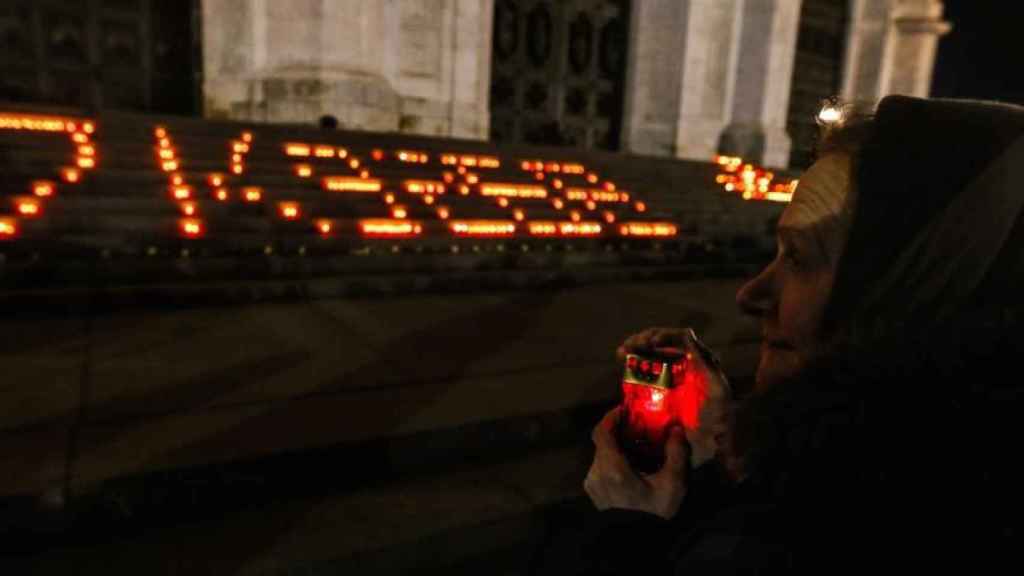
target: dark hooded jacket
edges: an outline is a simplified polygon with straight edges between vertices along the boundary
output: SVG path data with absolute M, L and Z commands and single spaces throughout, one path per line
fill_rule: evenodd
M 988 102 L 930 100 L 893 96 L 879 103 L 870 134 L 854 161 L 855 214 L 826 313 L 826 326 L 841 335 L 839 352 L 792 381 L 744 400 L 737 414 L 738 443 L 746 449 L 749 476 L 737 486 L 728 480 L 715 461 L 691 473 L 688 493 L 679 514 L 669 522 L 647 513 L 614 509 L 597 513 L 568 574 L 736 574 L 740 573 L 884 571 L 943 569 L 995 573 L 1019 564 L 1023 482 L 1016 470 L 1022 427 L 1021 381 L 1024 260 L 1024 108 Z

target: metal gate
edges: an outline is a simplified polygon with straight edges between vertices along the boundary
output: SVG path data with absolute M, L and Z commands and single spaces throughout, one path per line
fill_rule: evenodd
M 621 130 L 628 32 L 629 2 L 625 0 L 497 0 L 495 7 L 492 72 L 490 99 L 491 140 L 618 150 Z
M 846 0 L 804 0 L 801 9 L 800 24 L 790 100 L 787 129 L 792 139 L 791 168 L 806 168 L 813 160 L 813 153 L 818 131 L 815 119 L 825 99 L 839 94 L 842 80 L 842 60 L 845 47 L 848 5 Z
M 3 0 L 0 4 L 0 101 L 48 104 L 95 109 L 121 109 L 162 113 L 193 114 L 198 111 L 198 91 L 199 85 L 198 0 Z

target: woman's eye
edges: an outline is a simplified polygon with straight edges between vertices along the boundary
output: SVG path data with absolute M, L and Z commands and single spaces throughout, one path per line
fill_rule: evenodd
M 784 253 L 784 257 L 793 267 L 799 268 L 803 266 L 803 260 L 800 255 L 793 251 L 788 251 Z

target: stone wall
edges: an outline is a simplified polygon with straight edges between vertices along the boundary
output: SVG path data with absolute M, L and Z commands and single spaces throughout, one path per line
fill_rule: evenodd
M 203 0 L 204 65 L 206 78 L 203 88 L 206 117 L 274 122 L 315 122 L 323 115 L 335 115 L 343 128 L 484 139 L 488 135 L 488 94 L 493 3 L 489 0 L 383 0 L 375 3 L 358 0 L 300 0 L 284 2 L 265 0 Z

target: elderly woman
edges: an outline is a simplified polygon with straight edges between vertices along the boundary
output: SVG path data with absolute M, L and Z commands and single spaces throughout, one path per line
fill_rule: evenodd
M 852 115 L 824 135 L 818 156 L 777 224 L 778 257 L 737 293 L 740 310 L 761 319 L 763 340 L 754 393 L 734 405 L 717 459 L 693 471 L 688 464 L 689 446 L 681 433 L 671 435 L 662 469 L 650 476 L 632 470 L 616 442 L 617 408 L 594 429 L 595 460 L 583 486 L 599 511 L 572 569 L 582 573 L 728 573 L 799 569 L 834 570 L 893 568 L 895 563 L 952 567 L 963 561 L 975 571 L 1000 568 L 1020 534 L 1022 486 L 1010 480 L 1020 437 L 1018 393 L 1024 346 L 1015 326 L 1024 314 L 1024 294 L 1018 289 L 1024 276 L 1024 108 L 984 102 L 928 100 L 894 96 L 883 99 L 872 116 Z M 619 353 L 681 343 L 683 330 L 653 329 L 627 339 Z

